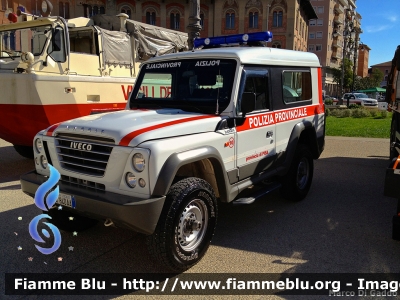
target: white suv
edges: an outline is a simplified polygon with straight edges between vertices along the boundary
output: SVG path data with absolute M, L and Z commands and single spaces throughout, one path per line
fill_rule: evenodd
M 229 47 L 171 54 L 153 58 L 142 65 L 125 110 L 88 116 L 54 125 L 38 133 L 34 140 L 36 170 L 21 176 L 22 191 L 32 196 L 49 175 L 49 163 L 62 174 L 59 184 L 61 210 L 51 209 L 48 214 L 52 217 L 51 222 L 65 230 L 81 230 L 94 224 L 92 219 L 104 221 L 107 226 L 113 224 L 146 234 L 149 250 L 157 261 L 176 271 L 185 270 L 199 261 L 209 246 L 215 229 L 219 202 L 249 204 L 278 187 L 284 197 L 296 201 L 305 198 L 311 186 L 313 174 L 313 160 L 319 157 L 324 147 L 325 119 L 321 80 L 321 67 L 317 56 L 311 53 L 262 47 Z M 242 198 L 241 192 L 245 190 L 258 192 Z M 74 223 L 68 220 L 71 215 L 75 216 Z M 249 33 L 245 41 L 252 39 Z
M 345 93 L 343 96 L 343 104 L 347 105 L 347 98 L 349 98 L 349 104 L 355 104 L 363 106 L 378 107 L 378 102 L 376 99 L 370 98 L 366 95 L 367 94 L 354 92 L 355 93 Z

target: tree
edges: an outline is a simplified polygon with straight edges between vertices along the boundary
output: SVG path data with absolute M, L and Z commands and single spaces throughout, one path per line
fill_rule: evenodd
M 356 77 L 354 87 L 355 90 L 363 90 L 376 87 L 380 87 L 380 84 L 383 79 L 384 74 L 378 69 L 373 69 L 371 74 L 367 77 L 361 78 L 363 77 Z
M 370 85 L 369 88 L 378 87 L 380 87 L 380 83 L 381 83 L 384 77 L 384 75 L 382 71 L 376 68 L 373 68 L 372 71 L 371 75 L 369 76 L 370 80 L 371 87 Z
M 346 89 L 350 88 L 352 86 L 353 78 L 353 73 L 352 68 L 353 70 L 353 64 L 350 60 L 345 58 L 344 61 L 344 73 L 343 84 L 343 88 Z M 340 86 L 341 85 L 342 75 L 342 64 L 341 64 L 340 68 L 330 68 L 330 70 L 333 76 L 333 81 Z

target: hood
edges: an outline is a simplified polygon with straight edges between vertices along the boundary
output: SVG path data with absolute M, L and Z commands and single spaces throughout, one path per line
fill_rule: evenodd
M 183 111 L 178 109 L 171 109 L 149 110 L 137 109 L 139 110 L 128 110 L 92 115 L 70 120 L 50 127 L 46 130 L 46 135 L 53 136 L 62 133 L 81 135 L 105 138 L 112 138 L 116 145 L 135 147 L 145 141 L 149 140 L 214 131 L 221 118 L 215 115 L 208 115 Z

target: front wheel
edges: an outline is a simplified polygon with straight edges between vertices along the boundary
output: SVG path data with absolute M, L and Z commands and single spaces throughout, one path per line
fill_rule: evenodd
M 191 177 L 179 181 L 173 185 L 168 193 L 164 207 L 154 233 L 146 238 L 149 251 L 156 261 L 161 263 L 171 270 L 180 272 L 188 269 L 197 263 L 205 254 L 210 244 L 216 226 L 217 214 L 217 204 L 214 192 L 210 184 L 202 179 Z
M 297 147 L 292 163 L 288 172 L 282 179 L 282 184 L 281 193 L 286 199 L 295 201 L 299 201 L 305 198 L 310 188 L 312 182 L 313 174 L 313 158 L 311 153 L 308 147 L 304 145 L 300 144 Z

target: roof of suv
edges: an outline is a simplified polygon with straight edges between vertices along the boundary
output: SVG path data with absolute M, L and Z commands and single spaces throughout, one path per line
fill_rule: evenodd
M 318 58 L 314 53 L 282 49 L 266 47 L 225 47 L 221 48 L 198 50 L 168 54 L 152 58 L 145 63 L 152 62 L 176 59 L 188 59 L 201 57 L 203 59 L 239 59 L 240 62 L 244 64 L 273 65 L 300 66 L 311 67 L 320 67 L 320 63 Z

